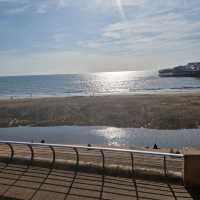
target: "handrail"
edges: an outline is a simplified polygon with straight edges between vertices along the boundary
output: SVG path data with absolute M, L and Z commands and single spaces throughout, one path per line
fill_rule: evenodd
M 56 149 L 54 148 L 69 148 L 73 150 L 76 155 L 76 168 L 78 171 L 79 167 L 79 162 L 81 154 L 81 149 L 84 150 L 95 150 L 99 152 L 102 158 L 102 171 L 104 174 L 104 172 L 106 168 L 106 152 L 115 152 L 126 153 L 130 155 L 131 167 L 130 165 L 133 178 L 135 177 L 135 162 L 134 155 L 139 154 L 155 156 L 158 156 L 163 158 L 163 164 L 161 165 L 161 169 L 164 175 L 168 177 L 168 169 L 166 157 L 168 157 L 180 159 L 184 157 L 184 155 L 182 154 L 167 153 L 150 151 L 125 149 L 115 148 L 99 147 L 91 146 L 71 145 L 60 144 L 40 143 L 25 142 L 9 141 L 1 141 L 0 139 L 0 144 L 6 145 L 9 146 L 10 150 L 10 156 L 9 160 L 12 161 L 15 153 L 13 145 L 23 145 L 28 147 L 29 149 L 31 154 L 30 159 L 30 163 L 32 164 L 34 160 L 35 156 L 34 147 L 46 147 L 50 149 L 52 153 L 51 168 L 55 164 L 56 160 Z
M 107 151 L 124 152 L 134 153 L 143 154 L 153 155 L 164 156 L 169 156 L 177 158 L 181 158 L 185 156 L 182 154 L 167 153 L 161 152 L 148 151 L 136 150 L 124 149 L 116 148 L 98 147 L 92 147 L 77 145 L 68 145 L 60 144 L 42 143 L 36 143 L 26 142 L 8 141 L 0 141 L 0 144 L 6 144 L 23 145 L 41 146 L 47 147 L 51 147 L 49 146 L 56 147 L 60 147 L 75 148 L 79 148 L 88 150 L 99 150 L 99 151 L 103 150 Z

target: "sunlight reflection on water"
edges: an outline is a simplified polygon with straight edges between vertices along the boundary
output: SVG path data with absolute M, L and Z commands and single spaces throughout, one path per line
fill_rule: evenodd
M 85 145 L 89 144 L 96 145 L 111 145 L 125 147 L 140 147 L 152 146 L 156 143 L 158 146 L 167 147 L 175 147 L 180 148 L 188 146 L 196 147 L 200 147 L 200 129 L 192 129 L 170 130 L 160 130 L 140 128 L 119 128 L 99 126 L 98 127 L 78 126 L 60 126 L 56 127 L 28 127 L 6 128 L 0 128 L 0 140 L 6 140 L 29 141 L 40 142 L 42 138 L 49 143 L 74 144 L 80 144 Z
M 122 138 L 126 137 L 126 131 L 123 129 L 121 129 L 113 127 L 107 127 L 104 129 L 97 129 L 96 132 L 97 135 L 100 135 L 106 138 L 107 140 L 108 142 L 109 140 L 109 145 L 117 145 L 115 146 L 119 145 L 119 141 L 123 139 Z
M 158 72 L 152 71 L 122 71 L 120 72 L 106 72 L 98 73 L 58 75 L 25 76 L 11 77 L 0 77 L 0 98 L 10 98 L 11 96 L 15 98 L 24 98 L 22 97 L 30 98 L 39 97 L 62 96 L 79 96 L 104 95 L 125 94 L 148 93 L 162 92 L 171 91 L 200 91 L 200 80 L 190 77 L 174 78 L 176 77 L 162 78 L 158 76 Z

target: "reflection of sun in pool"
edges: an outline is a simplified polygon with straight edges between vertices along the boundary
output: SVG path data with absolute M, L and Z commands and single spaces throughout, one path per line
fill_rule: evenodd
M 105 127 L 107 128 L 97 130 L 96 134 L 97 133 L 99 135 L 103 136 L 107 139 L 108 145 L 119 145 L 121 144 L 120 140 L 124 137 L 125 137 L 126 133 L 127 132 L 123 129 L 112 127 Z

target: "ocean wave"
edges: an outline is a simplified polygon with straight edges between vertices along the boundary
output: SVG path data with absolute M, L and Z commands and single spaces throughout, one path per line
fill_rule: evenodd
M 200 89 L 200 79 L 192 78 L 161 78 L 151 73 L 141 72 L 126 72 L 114 73 L 100 73 L 81 75 L 56 75 L 34 76 L 6 77 L 0 77 L 0 98 L 8 98 L 12 97 L 17 98 L 26 97 L 24 98 L 43 96 L 73 96 L 104 95 L 128 94 L 137 93 L 157 92 L 170 91 L 192 91 Z

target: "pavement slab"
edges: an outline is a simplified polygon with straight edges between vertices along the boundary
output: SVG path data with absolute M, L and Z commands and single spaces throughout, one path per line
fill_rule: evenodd
M 102 200 L 171 200 L 200 200 L 200 191 L 187 191 L 182 184 L 150 180 L 148 179 L 136 179 L 120 177 L 110 176 L 102 174 L 89 173 L 78 171 L 68 170 L 70 169 L 62 170 L 50 168 L 11 164 L 0 163 L 0 200 L 89 200 L 93 199 Z

